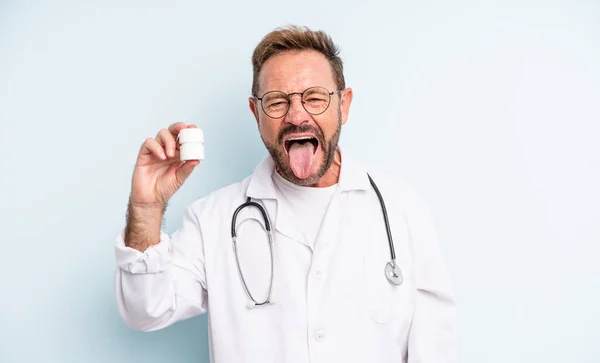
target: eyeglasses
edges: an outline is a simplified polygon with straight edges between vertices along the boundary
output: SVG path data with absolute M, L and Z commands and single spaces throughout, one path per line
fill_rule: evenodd
M 301 96 L 301 102 L 305 110 L 312 115 L 318 115 L 324 113 L 329 107 L 331 100 L 331 95 L 340 92 L 340 90 L 329 92 L 325 87 L 311 87 L 302 92 L 287 93 L 280 91 L 270 91 L 266 93 L 260 98 L 255 96 L 257 100 L 261 101 L 262 108 L 266 115 L 272 118 L 280 118 L 285 116 L 289 112 L 291 101 L 291 96 L 297 94 Z

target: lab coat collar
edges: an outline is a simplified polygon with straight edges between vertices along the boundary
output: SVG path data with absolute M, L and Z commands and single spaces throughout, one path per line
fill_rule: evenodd
M 338 145 L 342 160 L 339 180 L 338 181 L 340 192 L 359 190 L 368 190 L 370 186 L 366 168 L 355 158 L 347 151 Z M 276 199 L 276 191 L 274 183 L 271 176 L 275 169 L 275 164 L 270 154 L 267 154 L 260 164 L 256 167 L 251 177 L 247 191 L 247 196 L 256 199 Z
M 339 150 L 342 156 L 340 175 L 338 183 L 341 191 L 343 192 L 347 191 L 366 190 L 370 189 L 370 182 L 368 178 L 367 169 L 362 163 L 347 150 L 342 151 L 342 147 L 338 147 Z

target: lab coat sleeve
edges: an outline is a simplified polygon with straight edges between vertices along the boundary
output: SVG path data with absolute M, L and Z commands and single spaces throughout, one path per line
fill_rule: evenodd
M 408 363 L 458 363 L 458 346 L 456 310 L 456 305 L 453 295 L 450 281 L 436 233 L 427 205 L 420 200 L 415 203 L 415 208 L 408 217 L 415 265 L 416 302 L 412 324 L 410 329 L 408 347 Z
M 126 325 L 132 329 L 142 331 L 152 331 L 164 328 L 182 320 L 207 312 L 207 296 L 204 265 L 202 236 L 200 226 L 191 206 L 188 206 L 184 214 L 182 225 L 171 237 L 166 233 L 161 231 L 160 242 L 142 252 L 126 246 L 124 242 L 124 229 L 118 234 L 115 247 L 117 266 L 115 274 L 115 293 L 119 313 Z

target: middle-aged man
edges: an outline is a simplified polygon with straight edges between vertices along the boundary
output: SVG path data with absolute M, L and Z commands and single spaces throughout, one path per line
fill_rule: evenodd
M 115 290 L 120 314 L 129 328 L 144 331 L 158 330 L 208 311 L 211 362 L 343 362 L 436 363 L 457 362 L 456 308 L 444 262 L 426 205 L 409 186 L 363 165 L 338 145 L 341 128 L 347 122 L 354 91 L 345 85 L 342 62 L 337 47 L 326 33 L 299 27 L 284 27 L 267 34 L 253 51 L 253 83 L 249 106 L 269 155 L 241 182 L 227 186 L 191 203 L 186 209 L 181 227 L 170 236 L 161 231 L 163 214 L 170 197 L 179 189 L 200 161 L 181 161 L 176 138 L 182 129 L 196 127 L 179 121 L 143 143 L 136 160 L 125 228 L 117 236 Z M 362 120 L 376 126 L 377 120 Z M 389 218 L 389 231 L 383 213 Z M 385 101 L 373 107 L 386 106 Z

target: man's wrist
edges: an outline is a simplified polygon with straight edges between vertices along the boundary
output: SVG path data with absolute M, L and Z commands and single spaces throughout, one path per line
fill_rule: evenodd
M 160 233 L 164 212 L 167 205 L 138 205 L 130 202 L 127 211 L 127 225 L 125 231 L 125 245 L 143 252 L 149 247 L 160 242 Z

